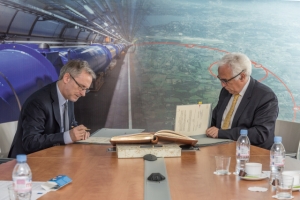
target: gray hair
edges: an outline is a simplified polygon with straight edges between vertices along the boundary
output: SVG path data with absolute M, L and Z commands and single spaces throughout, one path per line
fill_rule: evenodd
M 238 74 L 239 74 L 243 69 L 246 76 L 246 77 L 250 77 L 252 72 L 252 65 L 250 60 L 245 54 L 239 53 L 235 53 L 229 53 L 222 57 L 222 59 L 218 62 L 218 66 L 228 65 L 232 70 L 232 76 L 234 76 Z M 236 77 L 239 78 L 239 77 L 240 76 Z
M 88 61 L 76 60 L 71 60 L 63 66 L 60 71 L 59 80 L 61 80 L 63 78 L 64 74 L 68 73 L 75 77 L 79 75 L 83 71 L 87 72 L 88 74 L 92 76 L 93 79 L 97 78 L 96 77 L 96 75 L 93 70 L 92 70 L 87 62 Z

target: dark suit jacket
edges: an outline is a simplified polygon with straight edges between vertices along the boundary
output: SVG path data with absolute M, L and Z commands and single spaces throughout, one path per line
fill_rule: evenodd
M 237 110 L 233 119 L 231 129 L 226 130 L 222 130 L 221 127 L 222 117 L 226 107 L 232 95 L 224 88 L 221 90 L 217 106 L 213 110 L 211 126 L 219 127 L 218 136 L 220 138 L 232 139 L 236 141 L 240 135 L 240 129 L 248 129 L 248 136 L 252 145 L 253 145 L 267 149 L 270 149 L 274 141 L 274 134 L 275 124 L 279 111 L 277 98 L 274 92 L 270 88 L 263 84 L 250 77 L 250 81 L 249 85 Z
M 34 93 L 27 99 L 23 105 L 18 122 L 18 126 L 8 157 L 15 158 L 17 154 L 27 154 L 31 153 L 47 148 L 58 145 L 64 144 L 63 132 L 60 132 L 61 119 L 58 99 L 56 85 L 56 81 L 42 88 Z M 73 126 L 77 126 L 74 115 L 74 103 L 68 100 L 69 127 Z

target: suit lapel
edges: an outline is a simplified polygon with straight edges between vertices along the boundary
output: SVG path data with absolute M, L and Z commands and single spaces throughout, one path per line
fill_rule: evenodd
M 58 124 L 59 124 L 61 128 L 62 127 L 61 124 L 61 120 L 60 111 L 58 97 L 57 95 L 56 82 L 52 85 L 51 90 L 51 97 L 53 101 L 52 105 L 55 119 Z
M 253 88 L 255 84 L 254 78 L 250 77 L 250 82 L 242 100 L 240 103 L 234 116 L 232 124 L 234 127 L 237 126 L 237 123 L 241 115 L 248 104 L 250 102 L 252 94 Z
M 218 116 L 222 116 L 220 117 L 218 117 L 217 120 L 216 125 L 217 123 L 217 127 L 221 127 L 222 117 L 223 115 L 227 105 L 232 95 L 229 92 L 223 88 L 223 90 L 225 90 L 224 93 L 225 91 L 224 97 L 225 95 L 224 100 L 221 106 L 217 115 Z

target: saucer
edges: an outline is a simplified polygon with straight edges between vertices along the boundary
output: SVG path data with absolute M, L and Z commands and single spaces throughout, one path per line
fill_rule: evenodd
M 215 172 L 212 172 L 216 175 L 230 175 L 231 173 L 232 172 L 228 172 L 223 174 L 217 174 L 216 170 Z
M 260 187 L 249 187 L 248 189 L 249 191 L 260 192 L 265 192 L 269 189 L 268 188 Z
M 268 175 L 263 173 L 261 175 L 257 176 L 253 176 L 249 175 L 242 177 L 240 177 L 241 179 L 246 180 L 262 180 L 268 178 Z
M 300 191 L 300 185 L 297 185 L 293 187 L 292 191 Z
M 282 200 L 293 199 L 295 197 L 293 196 L 289 197 L 291 198 L 278 198 L 277 195 L 274 195 L 271 197 Z

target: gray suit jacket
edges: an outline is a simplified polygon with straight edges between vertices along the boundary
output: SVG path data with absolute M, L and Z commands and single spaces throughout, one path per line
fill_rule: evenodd
M 234 117 L 232 123 L 231 129 L 226 130 L 222 130 L 221 127 L 222 117 L 226 107 L 232 95 L 224 88 L 221 90 L 218 103 L 216 107 L 214 108 L 212 116 L 211 126 L 214 126 L 220 129 L 218 133 L 218 137 L 221 138 L 231 139 L 236 141 L 240 135 L 240 129 L 248 129 L 248 136 L 252 145 L 253 145 L 267 149 L 270 149 L 273 143 L 274 138 L 274 134 L 275 124 L 279 111 L 277 98 L 274 92 L 270 88 L 263 84 L 250 77 L 250 82 L 248 87 L 243 98 L 238 107 Z
M 58 145 L 64 144 L 63 132 L 60 132 L 61 120 L 59 105 L 56 86 L 56 81 L 42 88 L 34 93 L 27 99 L 23 105 L 18 122 L 18 126 L 8 157 L 15 158 L 17 154 L 27 154 L 31 153 L 47 148 Z M 69 127 L 73 126 L 77 126 L 74 115 L 74 103 L 68 100 Z

